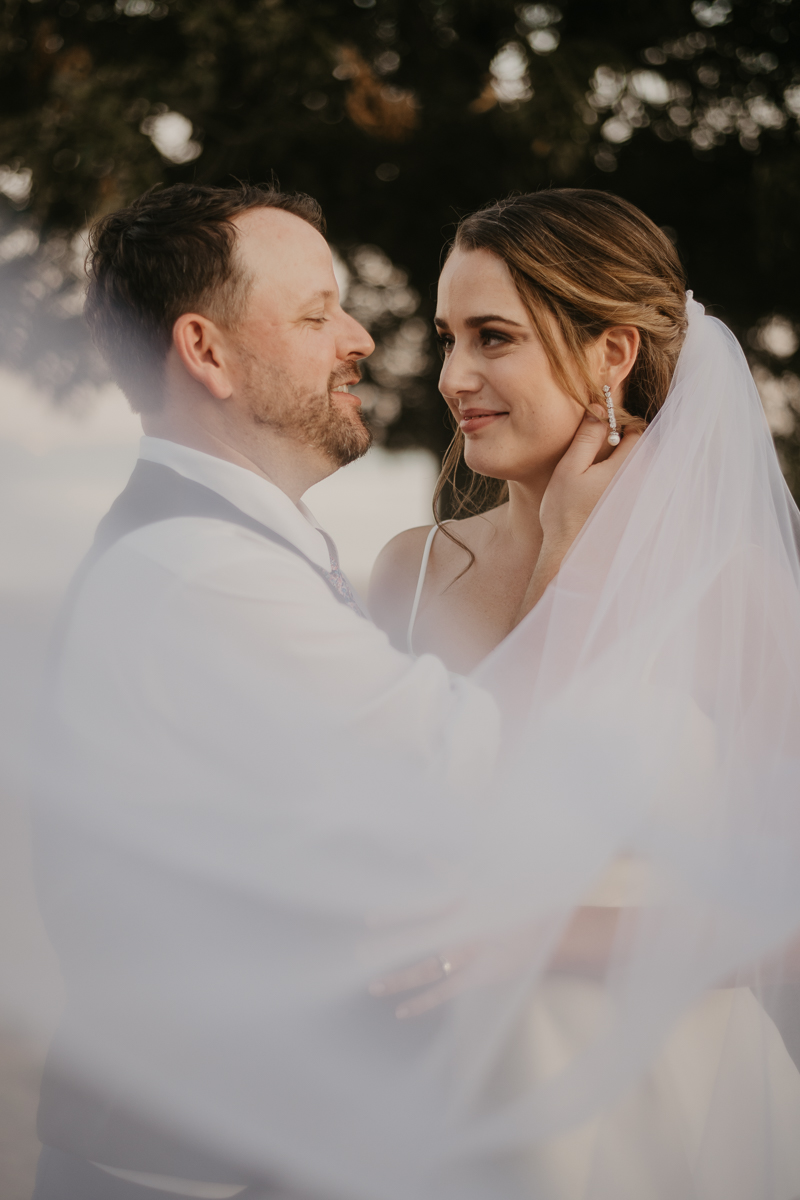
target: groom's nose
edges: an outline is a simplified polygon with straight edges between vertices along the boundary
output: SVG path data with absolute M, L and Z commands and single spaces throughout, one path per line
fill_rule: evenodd
M 375 350 L 375 343 L 371 336 L 365 328 L 349 314 L 342 312 L 341 332 L 337 340 L 337 355 L 341 360 L 360 359 L 369 356 Z

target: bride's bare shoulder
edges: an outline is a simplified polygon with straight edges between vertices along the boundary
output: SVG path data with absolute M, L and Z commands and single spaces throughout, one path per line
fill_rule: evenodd
M 387 543 L 376 560 L 369 586 L 369 608 L 373 621 L 388 633 L 392 643 L 401 649 L 406 649 L 407 632 L 426 542 L 432 526 L 428 525 L 405 530 Z M 470 563 L 472 555 L 480 555 L 487 539 L 491 537 L 501 510 L 497 509 L 490 512 L 446 523 L 456 537 L 436 537 L 428 570 L 434 581 L 453 581 Z
M 428 525 L 405 530 L 389 541 L 380 553 L 375 563 L 370 580 L 368 605 L 373 621 L 388 633 L 391 641 L 399 648 L 405 649 L 406 634 L 426 540 L 432 526 Z

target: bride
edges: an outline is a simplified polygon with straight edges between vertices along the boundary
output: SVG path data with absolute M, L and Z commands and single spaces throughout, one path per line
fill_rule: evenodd
M 584 822 L 586 839 L 605 839 L 603 811 L 618 825 L 616 849 L 581 904 L 638 914 L 638 977 L 620 986 L 617 1040 L 609 1039 L 605 1071 L 625 1057 L 640 1064 L 599 1112 L 549 1137 L 526 1159 L 533 1195 L 560 1200 L 793 1200 L 800 1195 L 800 1075 L 765 1004 L 779 1021 L 774 997 L 794 998 L 781 973 L 747 973 L 748 953 L 779 947 L 798 918 L 778 842 L 797 838 L 798 513 L 785 490 L 743 356 L 729 333 L 690 298 L 676 250 L 662 232 L 631 204 L 604 192 L 549 190 L 496 204 L 462 220 L 440 277 L 436 322 L 444 360 L 439 384 L 456 428 L 435 495 L 453 489 L 454 519 L 404 532 L 387 545 L 374 566 L 370 611 L 398 648 L 431 654 L 503 695 L 506 709 L 524 713 L 541 768 L 530 823 L 563 820 L 566 839 Z M 606 1020 L 613 973 L 600 983 L 555 972 L 539 986 L 518 1045 L 530 1080 L 547 1082 L 578 1058 Z M 598 463 L 618 444 L 633 451 L 547 590 L 562 556 L 541 555 L 558 468 L 587 412 L 604 421 L 607 438 Z M 437 967 L 424 964 L 383 980 L 388 993 L 436 981 Z M 402 1006 L 400 1014 L 420 1012 L 448 995 L 456 976 Z M 655 913 L 667 894 L 677 923 L 667 929 Z M 440 959 L 445 977 L 459 965 L 450 954 Z M 595 827 L 583 796 L 596 793 Z M 533 614 L 508 636 L 543 590 Z M 516 706 L 508 702 L 510 676 L 515 676 Z
M 675 249 L 663 233 L 633 207 L 607 194 L 562 190 L 521 197 L 463 220 L 440 278 L 436 325 L 444 360 L 439 386 L 457 426 L 436 491 L 437 502 L 448 483 L 455 484 L 462 458 L 472 477 L 465 491 L 456 488 L 458 520 L 405 531 L 386 546 L 376 563 L 370 587 L 370 612 L 399 648 L 437 654 L 455 671 L 467 673 L 507 635 L 522 604 L 542 546 L 541 503 L 546 488 L 588 408 L 605 417 L 604 386 L 608 386 L 616 428 L 628 435 L 645 427 L 664 402 L 686 329 L 685 280 Z

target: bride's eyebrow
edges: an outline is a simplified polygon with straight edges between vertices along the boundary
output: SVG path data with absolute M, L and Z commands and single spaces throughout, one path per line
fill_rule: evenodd
M 522 324 L 504 316 L 496 314 L 490 314 L 477 316 L 467 318 L 463 323 L 469 328 L 477 328 L 489 322 L 499 322 L 519 328 L 525 328 Z
M 519 328 L 525 328 L 522 324 L 511 319 L 495 314 L 488 314 L 466 318 L 464 324 L 469 328 L 478 328 L 483 325 L 490 322 L 499 322 Z M 434 317 L 434 324 L 440 328 L 449 328 L 448 322 L 444 318 Z

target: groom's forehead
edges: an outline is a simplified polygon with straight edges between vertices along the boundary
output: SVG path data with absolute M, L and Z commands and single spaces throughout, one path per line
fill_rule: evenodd
M 237 216 L 233 222 L 237 229 L 236 254 L 256 288 L 264 287 L 288 297 L 300 299 L 330 289 L 333 275 L 331 251 L 324 237 L 305 220 L 283 210 L 272 208 L 255 208 Z

